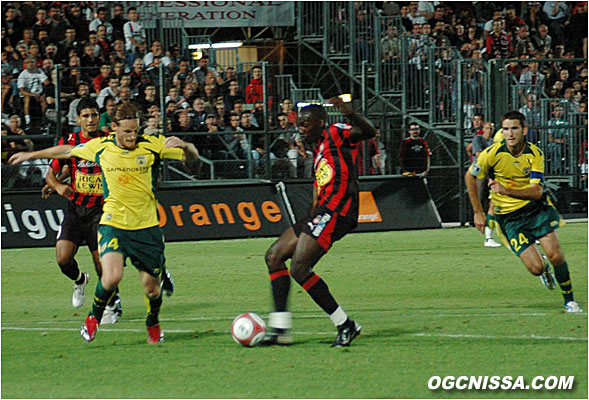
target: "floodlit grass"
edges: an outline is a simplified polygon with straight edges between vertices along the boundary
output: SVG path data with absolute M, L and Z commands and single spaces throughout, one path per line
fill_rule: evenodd
M 274 239 L 167 243 L 167 258 L 177 286 L 173 297 L 164 299 L 160 320 L 167 336 L 164 345 L 147 345 L 144 325 L 145 307 L 137 273 L 129 265 L 121 286 L 124 316 L 118 324 L 101 327 L 93 343 L 85 343 L 78 331 L 91 305 L 96 276 L 93 272 L 85 306 L 77 310 L 71 307 L 72 284 L 57 269 L 53 248 L 2 250 L 2 297 L 1 386 L 3 398 L 587 398 L 587 312 L 577 315 L 564 314 L 560 291 L 548 292 L 506 248 L 492 249 L 482 247 L 482 236 L 472 228 L 353 234 L 338 242 L 316 268 L 346 311 L 363 326 L 363 333 L 348 350 L 329 348 L 336 334 L 330 321 L 297 284 L 293 282 L 290 303 L 294 316 L 295 346 L 247 349 L 233 342 L 229 332 L 232 319 L 241 312 L 254 311 L 266 318 L 272 304 L 263 254 Z M 431 376 L 524 376 L 528 385 L 535 376 L 575 376 L 574 390 L 501 390 L 429 391 L 427 382 Z M 577 300 L 587 310 L 587 223 L 569 224 L 558 231 L 570 267 Z M 83 247 L 77 259 L 86 271 L 91 270 L 89 252 Z

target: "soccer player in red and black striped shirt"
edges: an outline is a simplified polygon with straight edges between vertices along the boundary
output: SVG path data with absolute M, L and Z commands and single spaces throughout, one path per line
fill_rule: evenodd
M 269 324 L 270 329 L 262 344 L 292 344 L 292 338 L 288 331 L 292 326 L 291 313 L 287 311 L 287 303 L 290 287 L 290 276 L 305 289 L 312 298 L 330 317 L 338 331 L 333 347 L 349 346 L 353 339 L 361 333 L 361 326 L 350 319 L 331 294 L 326 284 L 313 270 L 315 265 L 334 243 L 357 226 L 359 202 L 356 160 L 359 142 L 374 137 L 377 131 L 374 125 L 364 117 L 354 112 L 352 106 L 338 97 L 328 100 L 350 119 L 351 125 L 343 123 L 335 123 L 326 128 L 327 114 L 321 105 L 311 105 L 303 108 L 299 114 L 298 122 L 300 131 L 307 141 L 315 144 L 314 157 L 314 165 L 315 177 L 313 203 L 309 219 L 299 222 L 285 231 L 266 253 L 265 260 L 269 271 L 275 307 L 275 312 L 270 313 Z M 285 264 L 291 258 L 290 271 Z
M 97 246 L 97 228 L 102 212 L 103 199 L 102 176 L 100 167 L 95 163 L 76 158 L 68 160 L 53 160 L 46 177 L 47 185 L 55 192 L 69 200 L 66 212 L 58 233 L 56 245 L 56 254 L 57 262 L 63 274 L 75 282 L 72 304 L 75 308 L 81 307 L 85 299 L 84 291 L 89 279 L 89 274 L 81 272 L 75 259 L 79 246 L 85 242 L 92 254 L 96 272 L 100 276 L 102 272 Z M 103 135 L 98 128 L 99 117 L 98 107 L 95 101 L 89 98 L 82 98 L 77 106 L 78 118 L 81 130 L 60 139 L 59 144 L 78 145 Z M 55 175 L 67 164 L 71 178 L 71 185 L 61 183 Z

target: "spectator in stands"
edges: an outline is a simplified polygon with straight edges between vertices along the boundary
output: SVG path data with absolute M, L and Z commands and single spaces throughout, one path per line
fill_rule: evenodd
M 37 20 L 33 26 L 34 37 L 38 37 L 38 35 L 39 31 L 44 30 L 48 32 L 51 30 L 51 22 L 47 17 L 47 11 L 43 8 L 38 8 L 38 9 L 36 13 L 36 18 Z
M 90 22 L 89 26 L 89 30 L 98 32 L 98 26 L 106 26 L 106 36 L 109 40 L 113 40 L 113 27 L 111 23 L 107 19 L 107 11 L 106 7 L 99 7 L 96 14 L 98 16 Z
M 532 36 L 532 42 L 536 51 L 545 55 L 551 51 L 552 47 L 552 37 L 548 33 L 548 26 L 543 24 L 539 26 L 536 34 Z
M 36 67 L 41 68 L 43 63 L 43 58 L 40 52 L 40 48 L 38 43 L 35 42 L 31 43 L 28 49 L 28 57 L 34 58 Z M 23 69 L 26 68 L 26 67 L 23 62 Z
M 44 85 L 49 83 L 48 77 L 35 65 L 35 61 L 31 56 L 25 59 L 26 68 L 18 75 L 17 85 L 20 95 L 23 100 L 25 120 L 25 126 L 30 127 L 33 121 L 38 122 L 43 115 L 46 105 L 42 97 Z
M 140 96 L 138 96 L 138 103 L 140 104 L 142 112 L 147 115 L 148 109 L 154 105 L 159 105 L 159 100 L 156 96 L 156 86 L 150 83 L 143 87 L 143 94 Z
M 565 44 L 565 27 L 570 23 L 571 13 L 567 2 L 561 1 L 546 1 L 542 9 L 547 19 L 550 30 L 553 34 L 554 44 Z
M 104 100 L 104 111 L 100 117 L 98 129 L 107 134 L 112 132 L 111 124 L 113 116 L 116 110 L 116 105 L 117 101 L 113 98 L 108 95 Z
M 193 129 L 190 118 L 189 111 L 183 110 L 177 113 L 178 117 L 177 121 L 172 121 L 172 130 L 175 134 L 180 132 L 183 133 L 192 132 Z
M 58 49 L 57 58 L 60 63 L 66 63 L 68 58 L 68 54 L 69 50 L 73 48 L 77 50 L 79 46 L 79 42 L 76 38 L 76 30 L 71 26 L 66 29 L 65 34 L 65 38 L 58 42 Z
M 229 66 L 224 71 L 221 83 L 219 84 L 219 88 L 220 94 L 225 95 L 229 92 L 229 86 L 232 80 L 237 80 L 237 77 L 235 73 L 235 68 L 230 66 Z
M 230 132 L 223 135 L 224 140 L 227 144 L 229 154 L 234 156 L 234 158 L 241 159 L 247 159 L 247 154 L 250 150 L 249 143 L 245 134 L 239 132 L 243 132 L 243 130 L 240 126 L 240 116 L 232 112 L 229 117 L 229 124 L 225 130 Z
M 146 81 L 150 81 L 149 75 L 144 68 L 144 64 L 141 58 L 136 58 L 133 63 L 133 69 L 130 74 L 131 78 L 131 88 L 136 88 L 138 89 L 142 82 Z
M 73 2 L 69 8 L 69 11 L 66 15 L 66 17 L 72 27 L 75 27 L 76 33 L 76 39 L 80 42 L 88 38 L 89 31 L 88 27 L 89 25 L 87 20 L 82 14 L 81 8 L 79 4 L 74 3 Z
M 525 24 L 518 27 L 514 42 L 514 52 L 513 56 L 518 57 L 518 58 L 525 55 L 529 56 L 535 53 L 534 47 L 531 41 L 529 34 L 529 26 Z
M 225 105 L 222 99 L 218 99 L 215 103 L 215 107 L 216 125 L 222 130 L 224 130 L 225 126 L 229 124 L 229 113 L 230 112 L 226 111 Z
M 104 63 L 102 60 L 95 56 L 95 51 L 94 53 L 95 46 L 90 43 L 86 43 L 83 48 L 84 48 L 83 54 L 80 58 L 80 65 L 86 70 L 88 75 L 93 78 L 97 76 L 101 72 L 100 68 Z
M 19 151 L 32 151 L 34 148 L 34 143 L 29 139 L 11 139 L 8 144 L 10 155 Z M 5 133 L 9 136 L 18 135 L 25 135 L 25 131 L 21 127 L 21 118 L 15 114 L 10 117 L 9 122 L 6 128 L 7 132 Z
M 498 9 L 494 9 L 496 10 L 493 13 L 493 18 L 489 20 L 484 24 L 483 29 L 483 38 L 486 42 L 487 37 L 491 34 L 491 32 L 495 30 L 493 27 L 494 21 L 498 20 L 503 21 L 503 14 L 502 10 Z M 503 26 L 500 27 L 503 28 Z
M 97 44 L 100 48 L 100 53 L 99 57 L 108 62 L 110 59 L 111 43 L 106 34 L 107 29 L 105 25 L 100 25 L 97 29 L 96 33 L 97 39 Z
M 112 45 L 112 49 L 109 55 L 109 59 L 112 64 L 120 62 L 124 64 L 125 71 L 131 71 L 134 65 L 135 57 L 133 54 L 125 52 L 125 48 L 123 40 L 119 39 L 115 39 Z
M 53 4 L 49 9 L 48 15 L 51 22 L 49 40 L 52 42 L 56 43 L 64 39 L 65 35 L 65 31 L 71 26 L 69 21 L 65 17 L 61 6 L 57 4 Z
M 546 82 L 546 78 L 544 74 L 538 72 L 539 63 L 536 61 L 531 61 L 528 65 L 528 71 L 521 74 L 519 82 L 520 86 L 529 93 L 533 93 L 537 96 L 541 96 L 544 91 L 545 86 Z
M 570 134 L 569 129 L 563 129 L 559 127 L 569 124 L 564 117 L 564 108 L 558 103 L 553 106 L 552 118 L 548 122 L 548 126 L 553 128 L 548 128 L 548 141 L 547 152 L 549 156 L 549 170 L 551 174 L 564 174 L 565 172 L 563 162 L 563 156 L 566 160 L 566 144 Z
M 180 88 L 180 90 L 183 90 L 185 85 L 190 82 L 190 83 L 195 82 L 196 84 L 196 78 L 193 73 L 190 72 L 189 67 L 189 60 L 180 60 L 178 67 L 178 71 L 174 75 L 172 81 L 173 85 Z
M 252 114 L 248 111 L 243 111 L 240 115 L 240 127 L 241 127 L 243 131 L 249 132 L 257 130 L 252 124 Z
M 248 85 L 247 85 L 245 89 L 246 101 L 247 104 L 254 104 L 256 100 L 264 102 L 264 92 L 263 71 L 261 66 L 255 65 L 257 66 L 252 67 L 252 78 Z M 271 98 L 272 86 L 269 82 L 266 87 L 268 94 L 269 98 L 269 102 L 270 110 L 272 105 Z
M 125 40 L 124 31 L 124 24 L 129 21 L 124 17 L 124 10 L 123 6 L 119 4 L 115 4 L 113 8 L 112 7 L 113 13 L 113 18 L 109 21 L 113 29 L 112 36 L 112 40 Z
M 404 140 L 401 145 L 399 157 L 402 173 L 405 175 L 413 175 L 420 174 L 427 175 L 430 168 L 430 153 L 427 141 L 419 135 L 420 133 L 420 128 L 418 124 L 414 123 L 409 123 L 409 131 L 410 137 Z
M 32 28 L 24 28 L 23 33 L 22 40 L 17 41 L 17 47 L 19 44 L 23 44 L 26 46 L 26 50 L 34 40 L 35 34 L 34 36 L 34 32 Z
M 100 73 L 93 80 L 93 87 L 96 94 L 98 96 L 101 90 L 108 86 L 108 81 L 110 77 L 112 72 L 112 68 L 110 64 L 102 64 L 100 68 Z
M 120 101 L 119 92 L 120 94 L 119 82 L 119 78 L 115 76 L 110 76 L 108 80 L 108 86 L 102 89 L 99 93 L 97 97 L 96 102 L 101 110 L 103 109 L 105 100 L 108 96 L 114 99 L 116 104 Z
M 422 15 L 418 12 L 418 2 L 410 2 L 409 7 L 409 12 L 408 17 L 412 24 L 412 30 L 414 25 L 421 25 L 427 22 L 427 19 Z
M 3 8 L 3 12 L 2 19 L 1 23 L 2 27 L 6 29 L 6 37 L 9 43 L 14 47 L 22 37 L 22 32 L 25 25 L 24 25 L 21 17 L 14 6 L 10 4 Z
M 543 16 L 543 12 L 541 11 L 541 7 L 540 2 L 528 2 L 527 8 L 526 12 L 523 17 L 524 21 L 526 21 L 529 27 L 531 33 L 537 33 L 538 29 L 542 23 Z
M 192 105 L 192 109 L 190 112 L 191 123 L 194 129 L 196 130 L 204 123 L 206 115 L 207 114 L 204 107 L 204 100 L 200 97 L 196 97 Z
M 230 111 L 234 109 L 234 105 L 237 101 L 243 103 L 243 99 L 239 91 L 239 85 L 237 79 L 231 79 L 228 85 L 228 89 L 227 93 L 223 97 L 224 101 L 226 110 Z
M 293 127 L 296 126 L 297 116 L 298 116 L 297 112 L 293 110 L 293 105 L 294 107 L 293 101 L 289 98 L 284 98 L 280 104 L 281 108 L 281 112 L 285 114 L 287 117 L 289 126 Z
M 207 55 L 203 55 L 198 61 L 198 66 L 192 71 L 195 76 L 198 83 L 199 87 L 203 88 L 205 84 L 205 79 L 208 73 L 212 71 L 212 72 L 215 77 L 219 76 L 219 74 L 214 68 L 209 65 L 209 58 Z
M 262 130 L 266 129 L 267 124 L 264 118 L 264 105 L 260 100 L 256 101 L 254 105 L 254 109 L 252 111 L 252 125 L 256 127 L 258 130 Z
M 587 34 L 579 34 L 588 31 L 588 16 L 587 1 L 577 2 L 577 5 L 574 10 L 568 26 L 569 33 L 567 36 L 572 42 L 570 46 L 574 51 L 575 57 L 587 58 L 588 39 Z
M 120 98 L 118 105 L 125 104 L 132 104 L 136 107 L 138 108 L 138 106 L 134 100 L 132 96 L 131 89 L 128 87 L 121 87 L 119 91 L 119 100 Z
M 493 58 L 497 58 L 502 59 L 509 58 L 513 50 L 510 37 L 502 30 L 502 23 L 500 19 L 498 19 L 493 21 L 493 30 L 489 35 L 486 40 L 486 51 L 485 56 L 490 59 Z
M 515 29 L 525 25 L 525 21 L 516 14 L 516 8 L 514 4 L 509 4 L 506 8 L 505 19 L 505 25 L 504 29 L 507 33 L 511 35 L 515 30 Z
M 197 97 L 193 82 L 185 85 L 182 91 L 182 96 L 179 97 L 177 104 L 179 109 L 190 109 L 196 98 Z
M 401 5 L 399 14 L 401 19 L 401 22 L 406 31 L 409 32 L 412 30 L 413 23 L 409 17 L 410 10 L 408 5 Z
M 154 57 L 160 57 L 160 62 L 165 68 L 169 65 L 171 61 L 169 57 L 163 53 L 163 47 L 161 41 L 157 40 L 153 40 L 150 49 L 152 50 L 143 57 L 143 61 L 146 71 L 154 67 Z
M 53 59 L 47 58 L 42 61 L 42 65 L 41 70 L 48 76 L 50 76 L 52 69 L 53 71 L 54 64 L 52 60 Z
M 144 27 L 138 20 L 138 13 L 136 7 L 130 7 L 127 12 L 129 21 L 125 23 L 123 27 L 125 40 L 125 47 L 127 52 L 137 54 L 143 54 L 146 49 L 146 32 Z
M 538 104 L 537 97 L 536 93 L 531 93 L 526 96 L 526 104 L 519 109 L 519 112 L 525 116 L 528 127 L 527 141 L 532 143 L 537 144 L 540 139 L 538 129 L 538 127 L 542 124 L 540 108 Z

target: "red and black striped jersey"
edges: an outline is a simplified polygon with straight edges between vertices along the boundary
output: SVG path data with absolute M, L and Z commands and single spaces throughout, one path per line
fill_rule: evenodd
M 71 159 L 65 160 L 54 159 L 51 164 L 51 168 L 57 172 L 61 170 L 63 166 L 67 164 L 70 168 L 71 176 L 71 183 L 74 193 L 69 199 L 76 204 L 88 208 L 104 204 L 103 191 L 103 181 L 102 172 L 99 165 L 93 162 L 84 160 L 73 156 Z M 67 144 L 75 146 L 85 143 L 95 138 L 86 138 L 82 136 L 81 132 L 75 132 L 61 138 L 58 144 L 63 145 Z M 100 136 L 106 135 L 101 133 Z
M 334 123 L 324 130 L 315 147 L 314 154 L 315 187 L 318 187 L 318 204 L 353 220 L 357 220 L 359 203 L 358 195 L 359 189 L 357 175 L 356 161 L 358 150 L 358 144 L 350 142 L 351 125 L 343 123 Z

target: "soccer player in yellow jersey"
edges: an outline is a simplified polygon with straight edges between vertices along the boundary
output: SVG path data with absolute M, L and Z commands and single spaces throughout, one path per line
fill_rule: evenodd
M 161 135 L 138 136 L 139 123 L 138 110 L 135 106 L 127 104 L 118 107 L 113 118 L 114 134 L 93 140 L 78 146 L 62 145 L 30 153 L 16 153 L 9 161 L 14 164 L 30 159 L 45 158 L 65 159 L 76 157 L 96 162 L 101 168 L 103 176 L 104 200 L 103 212 L 98 229 L 98 245 L 103 274 L 97 285 L 92 308 L 81 329 L 82 338 L 90 342 L 94 339 L 106 305 L 122 278 L 125 261 L 128 257 L 138 270 L 145 293 L 148 310 L 146 321 L 149 344 L 164 341 L 159 322 L 159 312 L 162 302 L 160 285 L 163 268 L 165 264 L 163 235 L 159 225 L 154 187 L 160 161 L 164 158 L 192 161 L 198 160 L 198 152 L 194 145 L 175 137 L 165 137 Z
M 503 116 L 502 129 L 506 141 L 496 143 L 481 152 L 476 162 L 469 169 L 465 175 L 466 185 L 474 213 L 474 223 L 482 233 L 486 222 L 486 216 L 477 192 L 476 178 L 482 178 L 489 172 L 489 186 L 491 190 L 491 196 L 495 209 L 495 216 L 502 241 L 509 246 L 533 275 L 540 276 L 547 289 L 554 289 L 556 285 L 548 262 L 544 260 L 535 242 L 539 241 L 552 265 L 564 298 L 565 310 L 570 313 L 583 312 L 573 297 L 573 291 L 567 263 L 562 252 L 559 240 L 555 231 L 560 223 L 560 216 L 549 200 L 544 192 L 544 155 L 538 147 L 526 141 L 527 127 L 524 115 L 516 111 L 509 111 Z

